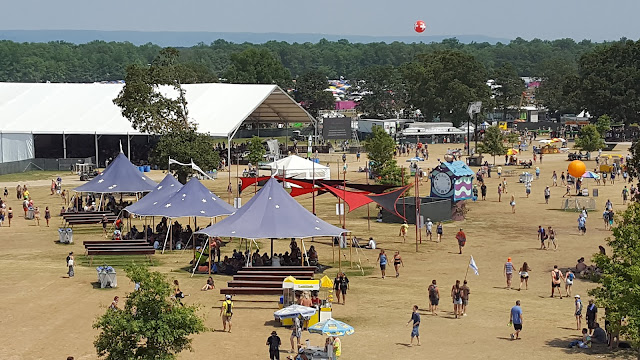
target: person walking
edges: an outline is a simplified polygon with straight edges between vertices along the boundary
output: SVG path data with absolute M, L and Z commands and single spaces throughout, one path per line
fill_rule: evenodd
M 457 279 L 455 285 L 452 286 L 451 293 L 451 297 L 453 301 L 453 305 L 454 313 L 455 318 L 458 318 L 459 315 L 461 315 L 462 300 L 461 293 L 460 281 L 458 280 Z
M 556 172 L 554 169 L 552 176 L 553 187 L 554 186 L 558 186 L 557 183 L 557 181 L 558 177 Z
M 527 262 L 524 262 L 522 266 L 519 270 L 520 280 L 520 284 L 518 290 L 519 292 L 521 289 L 521 287 L 524 281 L 525 284 L 525 290 L 528 290 L 528 285 L 529 271 L 531 271 L 531 268 L 529 267 Z
M 46 221 L 46 226 L 49 227 L 49 223 L 50 221 L 51 215 L 50 211 L 48 207 L 45 207 L 45 213 L 44 217 Z
M 342 297 L 342 304 L 345 305 L 346 299 L 346 294 L 349 287 L 349 280 L 345 273 L 341 271 L 339 279 L 339 293 L 341 293 Z
M 406 240 L 407 231 L 409 227 L 406 221 L 403 221 L 405 222 L 401 225 L 399 235 L 403 237 L 403 243 L 407 241 Z
M 566 184 L 566 177 L 564 171 L 561 174 L 561 185 L 565 186 Z
M 40 226 L 40 212 L 39 207 L 35 207 L 34 212 L 34 218 L 36 221 L 37 226 Z
M 426 229 L 426 234 L 429 238 L 429 241 L 432 241 L 432 233 L 433 223 L 430 218 L 427 218 Z
M 456 238 L 458 242 L 459 248 L 459 254 L 462 254 L 462 250 L 466 243 L 466 236 L 461 227 L 459 231 L 456 235 Z
M 403 268 L 404 266 L 402 258 L 399 253 L 399 251 L 396 251 L 393 258 L 394 262 L 394 266 L 396 274 L 396 278 L 399 277 L 399 268 L 401 264 Z
M 269 346 L 269 360 L 278 360 L 280 359 L 279 354 L 279 348 L 281 344 L 281 340 L 276 331 L 272 331 L 270 336 L 267 340 L 266 345 Z
M 410 324 L 409 323 L 413 322 L 410 344 L 407 346 L 412 346 L 413 344 L 413 339 L 416 338 L 417 340 L 417 345 L 420 346 L 419 328 L 421 319 L 420 320 L 420 315 L 418 312 L 418 307 L 419 306 L 415 305 L 413 307 L 413 311 L 410 319 L 407 323 L 408 326 Z
M 377 262 L 378 260 L 381 271 L 382 279 L 384 279 L 386 275 L 386 266 L 388 261 L 387 256 L 385 253 L 384 249 L 381 249 L 377 259 Z
M 501 182 L 498 186 L 498 201 L 501 202 L 501 198 L 503 190 L 502 189 L 502 184 Z
M 469 288 L 467 280 L 464 280 L 462 285 L 460 289 L 461 289 L 462 308 L 461 309 L 462 316 L 467 316 L 466 312 L 466 308 L 468 305 L 469 298 L 470 292 L 470 288 Z
M 538 239 L 539 239 L 541 244 L 539 250 L 541 250 L 546 249 L 545 242 L 548 236 L 546 233 L 546 231 L 540 224 L 537 232 L 538 234 Z
M 108 218 L 106 214 L 103 214 L 101 221 L 102 226 L 103 228 L 103 232 L 106 239 L 107 236 L 107 230 Z
M 572 269 L 568 269 L 565 275 L 565 292 L 567 297 L 571 296 L 572 294 L 572 286 L 575 278 L 575 274 L 570 270 Z
M 562 196 L 563 198 L 568 195 L 569 195 L 570 198 L 571 194 L 570 196 L 571 189 L 571 185 L 567 184 L 566 187 L 566 191 L 564 195 Z
M 587 322 L 587 326 L 589 330 L 589 334 L 591 335 L 596 327 L 597 321 L 597 307 L 594 303 L 594 299 L 590 299 L 586 311 L 586 315 L 585 317 Z
M 336 303 L 339 304 L 341 301 L 341 293 L 340 289 L 341 279 L 342 272 L 338 272 L 333 282 L 334 284 L 334 291 L 336 295 L 337 301 Z
M 74 259 L 73 252 L 70 252 L 66 258 L 68 270 L 68 277 L 70 278 L 74 277 L 74 272 L 75 264 Z
M 548 204 L 549 202 L 550 195 L 551 195 L 549 186 L 546 186 L 545 190 L 544 191 L 545 204 Z
M 586 233 L 586 217 L 581 214 L 580 213 L 578 220 L 578 228 L 579 232 L 581 235 L 585 235 Z
M 522 330 L 523 320 L 523 312 L 520 305 L 520 300 L 517 300 L 514 306 L 511 308 L 510 315 L 509 325 L 513 325 L 515 332 L 510 334 L 511 340 L 519 340 L 519 335 Z
M 574 296 L 575 300 L 575 315 L 577 327 L 576 329 L 580 331 L 582 318 L 582 313 L 583 307 L 580 295 L 576 295 Z
M 432 315 L 437 316 L 437 310 L 439 303 L 439 299 L 440 295 L 438 287 L 435 279 L 434 279 L 428 288 L 429 304 L 429 309 L 432 314 Z
M 487 188 L 487 187 L 483 182 L 480 188 L 481 190 L 481 192 L 482 200 L 486 200 Z
M 509 257 L 504 265 L 504 274 L 506 278 L 506 288 L 510 290 L 512 286 L 512 278 L 514 267 L 511 261 L 512 259 Z
M 552 283 L 551 296 L 549 297 L 553 298 L 555 290 L 557 287 L 560 298 L 561 300 L 562 298 L 562 293 L 560 289 L 562 279 L 564 281 L 564 277 L 561 271 L 559 270 L 557 265 L 554 265 L 554 269 L 551 272 Z
M 528 199 L 531 192 L 531 181 L 526 181 L 525 186 L 525 187 L 526 196 Z
M 7 214 L 8 220 L 8 226 L 11 227 L 11 224 L 13 216 L 13 211 L 11 207 L 9 207 L 8 210 L 8 216 Z
M 552 243 L 554 247 L 554 250 L 557 250 L 558 246 L 557 248 L 556 238 L 557 234 L 555 230 L 551 227 L 553 226 L 549 226 L 548 229 L 547 233 L 548 239 L 547 248 L 548 248 L 552 247 L 551 246 Z
M 227 324 L 229 328 L 228 332 L 231 333 L 232 323 L 231 321 L 233 313 L 233 304 L 231 295 L 226 295 L 225 300 L 221 306 L 220 315 L 222 318 L 223 328 L 223 332 L 226 331 Z
M 297 316 L 293 319 L 292 333 L 290 339 L 291 348 L 290 353 L 297 353 L 297 349 L 300 347 L 301 343 L 301 336 L 302 330 L 300 318 L 301 317 Z M 297 345 L 296 347 L 293 340 L 297 340 Z
M 511 196 L 510 204 L 512 209 L 512 213 L 515 213 L 516 206 L 515 197 L 516 196 L 512 195 Z
M 629 191 L 626 185 L 625 185 L 622 191 L 623 205 L 626 205 L 628 199 L 629 193 Z
M 507 179 L 505 178 L 503 178 L 502 185 L 502 189 L 505 194 L 509 193 L 508 192 L 507 189 Z
M 443 235 L 443 226 L 441 222 L 440 221 L 437 225 L 437 241 L 440 243 Z

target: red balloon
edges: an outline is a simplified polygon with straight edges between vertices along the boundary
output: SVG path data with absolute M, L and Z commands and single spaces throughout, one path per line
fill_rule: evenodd
M 419 33 L 421 33 L 425 31 L 426 29 L 426 25 L 424 21 L 420 20 L 417 20 L 414 26 L 414 30 Z

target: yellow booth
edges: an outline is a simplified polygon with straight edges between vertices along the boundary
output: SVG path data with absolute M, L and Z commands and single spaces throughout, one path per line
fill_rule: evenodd
M 326 279 L 318 280 L 319 279 L 309 280 L 299 280 L 289 275 L 283 282 L 283 295 L 279 304 L 280 309 L 285 308 L 291 305 L 299 304 L 302 297 L 307 297 L 313 301 L 313 306 L 317 310 L 315 314 L 309 318 L 308 327 L 318 322 L 332 318 L 331 302 L 329 300 L 329 294 L 326 299 L 319 300 L 319 294 L 321 287 L 325 288 L 329 285 L 332 289 L 332 281 L 329 279 L 330 284 L 326 283 Z M 280 320 L 283 326 L 289 326 L 293 325 L 293 318 L 285 318 Z

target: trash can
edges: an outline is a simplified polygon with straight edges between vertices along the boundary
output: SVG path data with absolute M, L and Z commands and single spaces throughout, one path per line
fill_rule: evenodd
M 98 281 L 101 288 L 106 288 L 108 287 L 113 288 L 117 287 L 117 278 L 115 269 L 110 266 L 102 266 L 97 268 Z
M 59 243 L 65 243 L 66 232 L 64 228 L 60 228 L 58 229 L 59 237 Z
M 33 220 L 35 216 L 34 215 L 34 208 L 30 208 L 32 207 L 28 208 L 26 219 L 31 220 Z
M 149 165 L 145 165 L 144 168 L 144 172 L 149 172 L 151 171 L 151 167 Z
M 73 242 L 73 229 L 69 228 L 66 228 L 65 233 L 65 243 L 72 244 Z
M 141 172 L 144 172 L 144 166 L 138 166 L 138 170 Z
M 598 197 L 599 193 L 598 189 L 593 189 L 592 191 L 593 195 L 591 196 L 595 197 Z

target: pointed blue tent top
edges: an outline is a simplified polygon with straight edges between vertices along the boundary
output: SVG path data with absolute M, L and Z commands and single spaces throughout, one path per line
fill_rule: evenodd
M 234 214 L 211 226 L 196 232 L 213 236 L 244 238 L 249 239 L 272 238 L 304 238 L 318 236 L 339 236 L 347 230 L 334 226 L 315 216 L 290 196 L 275 179 L 271 178 L 257 194 Z
M 232 214 L 235 210 L 234 208 L 209 190 L 196 178 L 192 178 L 186 184 L 170 197 L 149 206 L 143 209 L 144 215 L 151 216 L 165 216 L 170 218 L 189 217 L 213 217 Z
M 153 190 L 158 184 L 139 171 L 127 158 L 123 153 L 120 153 L 107 167 L 103 172 L 90 181 L 74 189 L 77 192 L 110 193 L 148 192 Z
M 152 214 L 147 214 L 146 208 L 153 207 L 159 203 L 163 203 L 183 187 L 172 174 L 167 174 L 163 180 L 157 185 L 155 189 L 146 195 L 142 199 L 124 209 L 133 214 L 143 216 L 149 216 Z

